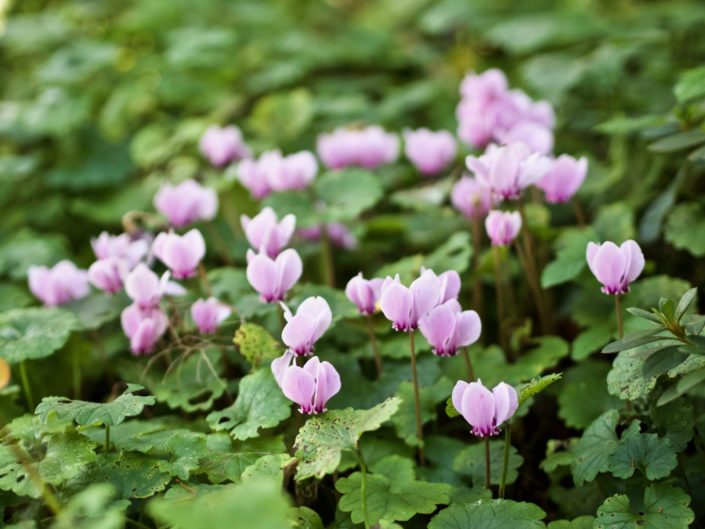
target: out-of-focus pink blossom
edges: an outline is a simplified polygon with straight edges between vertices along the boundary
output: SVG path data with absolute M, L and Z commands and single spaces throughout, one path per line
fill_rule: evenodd
M 85 297 L 89 292 L 88 278 L 85 270 L 77 268 L 75 264 L 67 260 L 62 260 L 50 268 L 45 266 L 31 266 L 28 270 L 28 281 L 31 292 L 46 306 L 57 306 Z
M 125 289 L 127 294 L 134 303 L 141 309 L 146 310 L 158 307 L 162 297 L 165 295 L 177 296 L 186 294 L 184 288 L 176 283 L 169 281 L 169 272 L 164 273 L 161 278 L 154 272 L 147 267 L 144 263 L 140 263 L 130 272 L 124 282 Z
M 181 279 L 188 278 L 194 275 L 199 264 L 205 255 L 206 248 L 204 240 L 199 230 L 193 229 L 183 235 L 179 235 L 173 232 L 165 233 L 160 233 L 156 238 L 153 244 L 153 251 L 156 257 L 160 259 L 171 271 L 176 279 Z
M 452 393 L 452 401 L 455 408 L 472 427 L 472 434 L 479 437 L 485 437 L 499 435 L 499 426 L 514 415 L 518 407 L 518 396 L 516 390 L 508 384 L 501 382 L 490 391 L 479 380 L 475 382 L 457 381 Z
M 408 130 L 404 132 L 405 150 L 405 155 L 423 175 L 434 175 L 439 173 L 449 165 L 455 157 L 457 149 L 456 140 L 450 132 L 443 130 L 434 132 L 426 128 L 422 128 L 415 130 Z
M 476 219 L 483 218 L 494 205 L 495 201 L 490 188 L 478 182 L 478 180 L 467 175 L 465 175 L 453 185 L 451 192 L 451 201 L 453 205 L 462 215 L 471 220 Z
M 374 313 L 381 295 L 381 291 L 383 280 L 379 278 L 369 279 L 365 279 L 360 271 L 359 274 L 350 279 L 346 286 L 345 292 L 348 299 L 356 305 L 360 313 L 364 315 L 370 315 Z
M 322 362 L 314 356 L 302 367 L 291 365 L 285 369 L 281 378 L 281 388 L 285 396 L 299 405 L 299 412 L 306 414 L 317 414 L 326 411 L 326 404 L 328 400 L 338 393 L 341 387 L 340 377 L 333 365 L 326 361 Z
M 132 304 L 123 310 L 121 316 L 121 322 L 123 330 L 126 335 L 130 340 L 131 350 L 134 355 L 143 355 L 152 352 L 156 343 L 166 330 L 168 326 L 168 320 L 166 315 L 158 308 L 143 309 L 136 304 Z
M 218 204 L 218 198 L 215 190 L 204 186 L 193 180 L 189 179 L 177 185 L 165 184 L 159 189 L 154 198 L 154 204 L 156 209 L 167 218 L 170 224 L 175 227 L 182 227 L 200 220 L 208 221 L 214 218 L 217 212 Z
M 511 244 L 520 231 L 522 223 L 520 212 L 507 212 L 495 210 L 489 213 L 485 220 L 485 226 L 487 234 L 491 241 L 492 245 L 497 246 L 506 246 Z
M 313 296 L 305 299 L 298 307 L 295 316 L 287 309 L 284 314 L 287 322 L 282 331 L 282 342 L 297 356 L 307 356 L 313 354 L 315 344 L 329 327 L 332 321 L 332 312 L 326 300 L 319 296 Z
M 129 234 L 112 235 L 104 231 L 96 238 L 91 240 L 91 245 L 96 256 L 99 260 L 111 258 L 117 258 L 126 259 L 130 269 L 134 267 L 148 253 L 149 245 L 147 241 L 143 238 L 133 239 Z
M 235 126 L 220 127 L 213 125 L 208 128 L 200 139 L 199 146 L 201 153 L 216 167 L 221 167 L 229 163 L 243 158 L 247 158 L 251 156 L 250 150 L 244 142 L 240 129 Z
M 118 257 L 109 257 L 104 259 L 100 259 L 92 264 L 88 270 L 88 279 L 95 287 L 109 294 L 113 294 L 118 292 L 122 289 L 124 281 L 130 271 L 127 259 Z
M 247 255 L 248 263 L 246 273 L 248 281 L 259 294 L 262 301 L 269 303 L 282 301 L 288 292 L 298 280 L 302 273 L 302 262 L 298 253 L 292 249 L 282 251 L 274 260 L 262 252 L 255 254 L 252 250 L 248 250 Z
M 431 270 L 426 270 L 407 287 L 401 284 L 398 275 L 394 278 L 387 277 L 382 286 L 382 292 L 380 300 L 380 307 L 386 318 L 392 322 L 392 326 L 395 330 L 404 332 L 413 330 L 417 328 L 419 320 L 439 303 L 441 287 L 438 277 Z
M 345 249 L 354 249 L 358 246 L 358 241 L 354 234 L 343 224 L 334 222 L 325 225 L 330 242 L 337 247 Z M 321 240 L 322 230 L 321 224 L 298 229 L 297 234 L 304 239 L 311 242 L 318 242 Z
M 199 299 L 191 306 L 191 317 L 196 324 L 201 334 L 212 334 L 216 332 L 217 328 L 223 321 L 229 317 L 232 311 L 228 306 L 213 297 L 206 299 Z
M 461 280 L 457 271 L 453 270 L 449 270 L 437 275 L 432 270 L 421 267 L 421 273 L 423 274 L 427 271 L 438 279 L 439 291 L 438 304 L 442 304 L 452 299 L 457 299 L 461 288 Z
M 569 155 L 562 155 L 553 160 L 549 169 L 546 173 L 535 185 L 544 191 L 546 199 L 549 203 L 559 203 L 566 202 L 571 199 L 578 190 L 586 178 L 588 166 L 587 159 L 583 157 L 577 160 Z
M 329 169 L 341 169 L 346 167 L 355 166 L 371 169 L 396 161 L 399 155 L 399 139 L 397 135 L 388 133 L 381 127 L 376 124 L 362 129 L 354 129 L 338 128 L 332 132 L 319 135 L 317 142 L 317 150 L 319 157 Z
M 434 308 L 427 314 L 419 320 L 419 328 L 424 336 L 432 346 L 434 354 L 438 356 L 455 356 L 460 348 L 470 345 L 478 340 L 481 332 L 481 322 L 478 314 L 471 310 L 462 311 L 460 306 L 455 298 L 450 300 Z
M 630 284 L 637 279 L 643 270 L 645 263 L 644 255 L 639 245 L 634 240 L 627 240 L 619 246 L 612 242 L 608 241 L 602 244 L 588 243 L 586 251 L 586 257 L 589 268 L 597 279 L 603 285 L 601 289 L 603 293 L 611 295 L 620 295 L 628 292 Z
M 279 222 L 275 212 L 270 208 L 266 206 L 259 214 L 252 218 L 245 215 L 241 215 L 241 224 L 248 240 L 251 246 L 256 250 L 263 250 L 270 257 L 276 257 L 279 253 L 289 242 L 294 231 L 296 223 L 296 218 L 292 213 L 285 216 Z
M 306 189 L 315 178 L 318 171 L 318 164 L 312 153 L 307 151 L 298 152 L 284 157 L 279 150 L 264 152 L 257 160 L 249 159 L 243 160 L 238 166 L 237 171 L 239 180 L 255 199 L 261 199 L 276 191 L 297 190 Z

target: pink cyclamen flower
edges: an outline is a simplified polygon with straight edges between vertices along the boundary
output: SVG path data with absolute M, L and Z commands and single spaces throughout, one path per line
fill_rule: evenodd
M 546 200 L 550 203 L 558 203 L 567 202 L 578 190 L 586 178 L 588 166 L 587 159 L 583 157 L 576 159 L 568 155 L 561 155 L 552 161 L 551 165 L 546 173 L 535 185 L 545 192 Z
M 370 315 L 375 312 L 377 304 L 380 298 L 383 280 L 379 278 L 369 279 L 365 279 L 360 271 L 359 274 L 350 279 L 346 286 L 345 293 L 348 299 L 357 306 L 360 313 L 364 315 Z
M 405 150 L 405 155 L 423 175 L 432 175 L 440 173 L 455 157 L 457 148 L 455 139 L 450 132 L 443 130 L 434 132 L 426 128 L 421 128 L 413 131 L 409 130 L 404 132 Z
M 428 270 L 438 280 L 439 290 L 438 305 L 442 304 L 452 299 L 457 299 L 461 288 L 461 281 L 460 276 L 456 270 L 449 270 L 437 275 L 431 270 L 421 266 L 421 272 L 422 274 Z
M 520 212 L 506 212 L 498 210 L 494 210 L 489 213 L 485 220 L 485 228 L 493 246 L 506 246 L 511 244 L 521 230 L 522 222 Z
M 620 246 L 608 241 L 602 244 L 588 243 L 586 253 L 586 257 L 589 268 L 597 279 L 603 285 L 601 289 L 603 293 L 613 295 L 624 294 L 628 292 L 630 283 L 637 279 L 643 270 L 645 263 L 643 252 L 637 243 L 632 240 L 627 240 Z
M 314 179 L 318 171 L 318 164 L 312 153 L 307 151 L 298 152 L 284 157 L 279 150 L 264 152 L 257 160 L 246 159 L 239 164 L 237 171 L 239 180 L 255 199 L 261 199 L 276 191 L 297 190 L 306 189 Z
M 169 272 L 164 273 L 161 278 L 154 272 L 147 267 L 144 263 L 139 263 L 127 276 L 124 282 L 125 289 L 127 294 L 134 303 L 140 308 L 144 310 L 150 309 L 158 307 L 162 297 L 165 295 L 182 295 L 186 292 L 181 286 L 176 283 L 169 281 Z
M 513 416 L 518 407 L 518 396 L 516 390 L 511 386 L 503 382 L 494 387 L 492 391 L 488 390 L 480 380 L 476 382 L 457 381 L 452 393 L 452 401 L 455 408 L 472 427 L 472 434 L 479 437 L 496 436 L 499 432 L 499 426 Z
M 421 318 L 437 305 L 440 298 L 441 285 L 437 276 L 431 270 L 426 270 L 407 287 L 401 284 L 398 275 L 394 278 L 387 277 L 383 283 L 380 301 L 380 307 L 386 318 L 392 322 L 392 327 L 398 331 L 410 331 L 417 328 L 419 319 Z
M 471 155 L 466 157 L 466 164 L 469 170 L 473 172 L 480 183 L 490 188 L 497 197 L 502 200 L 519 198 L 524 189 L 540 180 L 550 167 L 550 160 L 539 153 L 533 152 L 523 141 L 504 146 L 490 145 L 482 156 L 476 157 Z
M 164 312 L 157 308 L 143 309 L 136 304 L 132 304 L 123 310 L 121 316 L 121 322 L 123 330 L 126 335 L 130 340 L 132 354 L 137 355 L 149 354 L 153 350 L 156 343 L 166 330 L 168 326 L 168 320 Z
M 191 306 L 191 317 L 196 324 L 201 334 L 211 334 L 216 332 L 217 328 L 223 321 L 229 317 L 232 312 L 230 308 L 213 297 L 206 299 L 199 299 Z
M 199 147 L 202 154 L 216 167 L 221 167 L 233 161 L 251 156 L 251 152 L 243 140 L 242 134 L 239 128 L 235 126 L 220 127 L 212 124 L 204 133 L 199 142 Z
M 156 209 L 167 218 L 170 224 L 175 227 L 182 227 L 200 220 L 208 221 L 214 218 L 218 208 L 218 198 L 215 190 L 204 186 L 193 180 L 189 179 L 177 185 L 163 184 L 154 197 L 154 204 Z
M 287 322 L 282 331 L 282 342 L 297 356 L 305 356 L 313 354 L 315 344 L 327 330 L 332 321 L 332 312 L 326 300 L 319 296 L 306 298 L 299 306 L 294 316 L 287 308 L 284 313 Z
M 117 257 L 109 257 L 104 259 L 100 259 L 92 264 L 89 268 L 87 273 L 88 279 L 95 287 L 109 294 L 113 294 L 118 292 L 122 289 L 124 281 L 128 274 L 130 269 L 128 259 Z
M 520 121 L 505 131 L 500 130 L 496 132 L 496 138 L 500 143 L 507 144 L 518 142 L 525 143 L 533 152 L 537 152 L 545 155 L 550 153 L 553 149 L 554 139 L 553 131 L 551 129 L 531 121 Z
M 62 260 L 50 268 L 45 266 L 30 266 L 28 270 L 28 281 L 31 292 L 46 306 L 55 306 L 64 304 L 87 296 L 89 292 L 88 278 L 85 270 L 77 268 L 75 264 L 67 260 Z
M 307 414 L 317 414 L 326 411 L 326 404 L 328 400 L 338 393 L 341 387 L 340 377 L 333 365 L 326 361 L 322 362 L 315 356 L 306 362 L 303 367 L 292 365 L 286 368 L 281 377 L 281 388 L 285 396 L 299 405 L 299 412 Z
M 288 244 L 294 231 L 296 223 L 296 218 L 292 213 L 285 216 L 279 222 L 275 212 L 270 208 L 266 206 L 259 214 L 252 218 L 245 215 L 241 215 L 241 224 L 248 240 L 250 244 L 254 249 L 264 251 L 268 256 L 273 258 L 277 256 L 282 249 Z
M 149 251 L 149 244 L 144 238 L 133 239 L 129 234 L 122 234 L 114 236 L 104 231 L 96 238 L 91 240 L 91 245 L 96 256 L 99 260 L 111 258 L 119 258 L 127 260 L 129 268 L 133 268 Z
M 259 293 L 261 300 L 268 303 L 282 301 L 288 292 L 298 280 L 302 273 L 302 262 L 298 253 L 292 249 L 282 251 L 274 260 L 262 252 L 255 254 L 252 250 L 248 250 L 247 255 L 248 264 L 246 272 L 247 278 L 254 289 Z
M 455 356 L 460 348 L 470 345 L 478 340 L 481 332 L 481 322 L 478 314 L 472 310 L 462 311 L 457 300 L 452 299 L 434 308 L 427 314 L 419 320 L 419 328 L 433 348 L 433 353 L 438 356 Z
M 325 225 L 326 230 L 330 241 L 334 246 L 345 249 L 353 249 L 357 247 L 358 241 L 356 237 L 344 224 L 334 222 Z M 297 234 L 304 239 L 311 242 L 320 242 L 322 233 L 322 224 L 301 228 L 297 230 Z
M 160 233 L 156 238 L 153 244 L 153 252 L 171 271 L 176 279 L 181 279 L 188 278 L 194 275 L 199 264 L 205 255 L 206 248 L 204 239 L 198 229 L 193 229 L 183 235 L 179 235 L 173 232 L 165 233 Z
M 491 189 L 487 186 L 480 184 L 475 178 L 465 175 L 453 185 L 451 192 L 451 201 L 453 206 L 464 216 L 468 219 L 478 219 L 484 217 L 495 203 L 492 196 Z
M 319 135 L 317 142 L 317 149 L 319 157 L 329 169 L 339 169 L 351 166 L 356 166 L 371 169 L 396 161 L 399 154 L 399 138 L 395 134 L 387 133 L 381 126 L 374 125 L 361 129 L 351 129 L 339 128 L 330 133 Z

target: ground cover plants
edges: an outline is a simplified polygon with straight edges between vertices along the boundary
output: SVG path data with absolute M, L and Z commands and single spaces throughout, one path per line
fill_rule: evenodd
M 362 528 L 677 529 L 702 526 L 705 515 L 705 315 L 701 315 L 705 216 L 700 185 L 705 157 L 705 46 L 700 35 L 705 13 L 697 2 L 460 2 L 238 2 L 32 0 L 0 4 L 2 83 L 0 90 L 0 526 L 12 528 Z

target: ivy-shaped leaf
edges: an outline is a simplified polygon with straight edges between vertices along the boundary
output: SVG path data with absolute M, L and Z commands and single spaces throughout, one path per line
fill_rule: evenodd
M 71 400 L 64 397 L 44 397 L 34 412 L 45 425 L 49 419 L 54 417 L 60 420 L 70 420 L 81 426 L 94 425 L 104 425 L 113 426 L 121 423 L 128 417 L 140 415 L 144 407 L 155 403 L 154 397 L 134 395 L 134 393 L 143 389 L 139 384 L 128 384 L 127 389 L 113 401 L 106 403 L 98 403 L 76 400 Z
M 574 481 L 579 486 L 594 479 L 598 473 L 608 471 L 611 456 L 617 448 L 618 440 L 615 431 L 620 413 L 616 410 L 610 410 L 599 417 L 586 429 L 574 450 L 575 456 L 571 465 Z
M 291 415 L 291 403 L 283 394 L 269 369 L 260 369 L 242 378 L 240 382 L 238 395 L 234 403 L 229 407 L 223 410 L 210 413 L 206 419 L 209 425 L 216 431 L 229 430 L 233 439 L 244 440 L 257 437 L 261 428 L 273 428 Z
M 91 440 L 73 430 L 62 433 L 58 433 L 50 436 L 47 441 L 46 454 L 38 466 L 39 473 L 43 479 L 54 486 L 59 485 L 77 477 L 85 470 L 86 466 L 96 461 L 95 444 Z
M 319 176 L 315 181 L 313 186 L 320 200 L 325 204 L 325 208 L 321 213 L 326 222 L 352 221 L 356 219 L 359 214 L 371 207 L 382 197 L 383 191 L 379 178 L 370 172 L 362 169 L 351 168 L 337 171 L 329 171 Z
M 482 500 L 472 503 L 452 505 L 434 516 L 427 529 L 466 529 L 471 528 L 494 529 L 545 529 L 545 525 L 542 521 L 547 515 L 542 509 L 531 503 L 497 499 L 499 500 Z
M 457 453 L 453 462 L 453 469 L 457 472 L 470 476 L 474 485 L 480 484 L 484 484 L 485 476 L 485 466 L 484 443 L 475 443 L 466 447 Z M 491 484 L 500 484 L 502 470 L 504 450 L 504 440 L 492 440 L 490 443 L 490 464 Z M 506 484 L 512 484 L 518 477 L 518 470 L 523 463 L 523 458 L 514 446 L 510 446 L 508 470 Z
M 12 364 L 26 360 L 46 357 L 63 347 L 72 332 L 79 326 L 79 322 L 71 312 L 60 308 L 19 308 L 0 313 L 0 357 Z
M 235 333 L 233 341 L 239 351 L 254 368 L 258 367 L 262 361 L 271 360 L 281 355 L 284 349 L 282 345 L 270 335 L 268 331 L 255 323 L 243 322 Z
M 597 512 L 597 517 L 593 525 L 594 529 L 687 529 L 694 520 L 694 512 L 688 507 L 691 498 L 679 488 L 665 484 L 654 484 L 645 489 L 643 501 L 643 508 L 638 507 L 635 512 L 627 495 L 619 494 L 606 499 Z
M 365 432 L 377 430 L 396 413 L 402 401 L 396 397 L 392 397 L 368 410 L 355 410 L 351 408 L 340 410 L 331 410 L 321 415 L 311 417 L 300 429 L 295 442 L 296 452 L 295 456 L 299 461 L 296 479 L 301 480 L 311 477 L 321 478 L 327 474 L 333 473 L 339 466 L 341 459 L 341 455 L 344 450 L 356 450 L 360 436 Z
M 616 477 L 624 479 L 631 477 L 637 468 L 651 481 L 666 477 L 678 464 L 677 458 L 667 439 L 660 439 L 657 434 L 640 434 L 640 421 L 633 421 L 628 429 L 624 431 L 615 451 L 611 456 L 609 462 L 609 469 Z
M 207 441 L 208 455 L 201 460 L 200 467 L 197 472 L 205 474 L 210 482 L 217 484 L 228 481 L 239 482 L 244 472 L 262 458 L 271 455 L 281 454 L 287 449 L 280 438 L 267 438 L 263 437 L 235 442 L 225 433 L 209 434 Z
M 137 452 L 109 452 L 98 454 L 96 462 L 81 476 L 81 483 L 85 485 L 98 482 L 106 482 L 112 484 L 119 498 L 147 498 L 164 489 L 171 480 L 173 475 L 161 468 L 161 459 Z
M 410 446 L 417 446 L 421 443 L 416 436 L 416 413 L 413 384 L 409 382 L 403 382 L 399 387 L 397 395 L 402 401 L 400 408 L 392 420 L 398 435 Z M 436 405 L 445 399 L 451 393 L 453 385 L 449 379 L 442 377 L 431 386 L 421 387 L 419 392 L 421 407 L 421 416 L 423 424 L 432 420 L 436 417 Z
M 71 498 L 65 508 L 58 513 L 50 529 L 123 529 L 125 521 L 125 510 L 129 504 L 123 501 L 114 501 L 115 492 L 112 486 L 106 483 L 98 483 L 90 486 Z
M 418 513 L 431 513 L 436 509 L 436 505 L 448 503 L 451 486 L 443 483 L 432 483 L 415 480 L 412 460 L 393 455 L 381 459 L 371 467 L 372 474 L 366 475 L 367 524 L 374 525 L 383 520 L 387 522 L 405 521 Z M 351 518 L 354 523 L 364 523 L 361 489 L 362 474 L 358 471 L 345 478 L 339 478 L 336 483 L 336 489 L 343 494 L 338 505 L 340 510 L 351 513 Z

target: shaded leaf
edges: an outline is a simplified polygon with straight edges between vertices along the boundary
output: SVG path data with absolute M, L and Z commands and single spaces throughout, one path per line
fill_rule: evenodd
M 67 341 L 72 331 L 79 327 L 79 323 L 71 313 L 63 309 L 57 308 L 22 308 L 0 313 L 0 357 L 11 363 L 16 363 L 30 359 L 42 358 L 50 355 L 62 347 Z
M 690 502 L 689 496 L 679 488 L 664 484 L 654 484 L 645 489 L 643 501 L 643 509 L 639 508 L 636 510 L 632 507 L 628 496 L 621 494 L 610 497 L 599 507 L 594 525 L 594 529 L 687 529 L 694 519 L 694 513 L 688 506 Z

